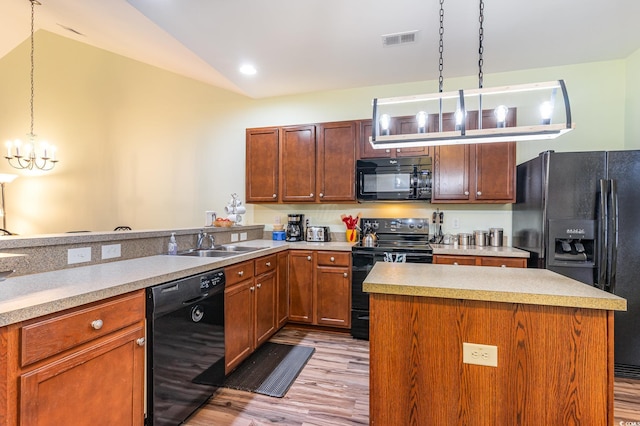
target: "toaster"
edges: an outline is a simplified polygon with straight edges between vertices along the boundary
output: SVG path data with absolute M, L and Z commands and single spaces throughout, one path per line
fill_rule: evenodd
M 306 230 L 306 241 L 311 242 L 327 242 L 331 240 L 331 235 L 329 226 L 308 226 Z

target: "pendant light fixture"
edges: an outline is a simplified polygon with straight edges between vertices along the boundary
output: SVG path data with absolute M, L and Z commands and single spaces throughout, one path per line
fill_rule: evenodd
M 31 29 L 30 40 L 31 44 L 30 59 L 30 132 L 27 134 L 28 140 L 26 144 L 18 139 L 6 142 L 6 153 L 5 157 L 11 166 L 18 169 L 24 169 L 31 170 L 35 168 L 39 170 L 47 171 L 53 169 L 58 161 L 56 158 L 56 147 L 48 144 L 45 140 L 38 143 L 37 136 L 34 132 L 34 52 L 35 48 L 34 37 L 34 28 L 35 6 L 42 4 L 36 0 L 28 0 L 31 4 Z
M 479 2 L 479 32 L 478 89 L 443 92 L 443 64 L 444 0 L 440 0 L 439 93 L 373 99 L 373 124 L 370 142 L 374 149 L 385 149 L 458 144 L 503 142 L 553 139 L 574 129 L 566 86 L 563 80 L 488 88 L 483 88 L 484 0 Z M 416 116 L 415 132 L 407 134 L 394 134 L 389 130 L 395 128 L 389 123 L 396 117 L 402 117 L 404 123 L 412 115 Z

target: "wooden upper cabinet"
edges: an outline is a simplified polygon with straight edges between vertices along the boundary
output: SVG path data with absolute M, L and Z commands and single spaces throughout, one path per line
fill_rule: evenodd
M 385 158 L 393 158 L 411 156 L 421 156 L 430 155 L 430 151 L 429 147 L 399 148 L 393 149 L 388 148 L 384 149 L 374 149 L 370 144 L 369 139 L 372 134 L 372 120 L 360 120 L 359 152 L 358 159 Z M 393 117 L 391 123 L 391 134 L 408 134 L 417 133 L 417 123 L 414 116 L 408 116 L 406 117 Z
M 515 155 L 516 145 L 514 141 L 504 143 L 494 143 L 451 145 L 438 146 L 434 148 L 433 189 L 432 203 L 515 203 Z M 495 118 L 492 110 L 484 110 L 483 115 L 483 128 L 495 127 Z M 469 129 L 477 128 L 478 124 L 477 112 L 469 112 L 466 125 Z M 448 115 L 442 119 L 444 131 L 453 130 L 454 124 L 452 115 Z M 515 111 L 510 111 L 507 120 L 508 126 L 515 126 Z
M 356 197 L 355 190 L 355 167 L 356 151 L 357 123 L 353 121 L 346 122 L 324 123 L 318 126 L 316 177 L 316 186 L 317 202 L 332 202 L 355 201 Z
M 279 164 L 280 178 L 280 201 L 285 202 L 308 202 L 315 201 L 316 176 L 315 170 L 316 166 L 316 129 L 314 125 L 296 126 L 284 127 L 280 129 L 280 159 Z
M 246 129 L 246 202 L 274 202 L 278 201 L 278 174 L 279 170 L 278 166 L 279 154 L 279 128 L 263 128 L 259 129 Z

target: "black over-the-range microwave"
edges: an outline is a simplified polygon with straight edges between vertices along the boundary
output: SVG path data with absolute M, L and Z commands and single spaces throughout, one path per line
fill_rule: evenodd
M 432 195 L 432 158 L 427 156 L 411 157 L 364 160 L 358 160 L 356 168 L 356 191 L 358 201 L 409 201 L 430 200 Z

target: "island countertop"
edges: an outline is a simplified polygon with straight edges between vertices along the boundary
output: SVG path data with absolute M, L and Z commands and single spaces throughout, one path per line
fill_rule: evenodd
M 363 291 L 371 293 L 414 296 L 542 305 L 625 311 L 627 303 L 625 299 L 545 269 L 502 268 L 498 267 L 377 262 L 363 283 Z

